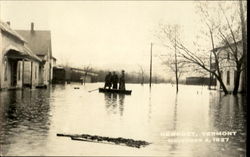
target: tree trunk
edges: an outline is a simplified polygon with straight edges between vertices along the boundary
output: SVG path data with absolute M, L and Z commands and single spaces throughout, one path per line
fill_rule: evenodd
M 178 64 L 177 58 L 176 45 L 176 35 L 175 38 L 175 46 L 174 44 L 175 52 L 175 70 L 176 84 L 176 91 L 178 94 L 178 78 L 179 80 L 178 75 L 178 67 L 177 62 Z
M 176 91 L 178 94 L 178 77 L 176 75 Z
M 223 80 L 219 80 L 220 84 L 222 87 L 224 94 L 227 95 L 228 94 L 228 90 L 227 89 L 222 81 Z
M 240 74 L 241 74 L 237 69 L 235 78 L 234 87 L 233 93 L 235 96 L 238 92 L 240 80 Z
M 247 82 L 247 31 L 246 26 L 243 5 L 242 0 L 239 0 L 240 13 L 241 25 L 242 26 L 241 29 L 242 33 L 243 49 L 243 58 L 244 56 L 243 63 L 243 67 L 246 67 L 246 68 L 243 72 L 242 77 L 243 77 L 242 86 L 242 91 L 245 92 L 246 92 Z
M 222 88 L 225 95 L 229 94 L 228 93 L 228 91 L 221 78 L 222 77 L 220 77 L 217 75 L 215 75 L 215 76 L 219 82 Z
M 178 81 L 179 83 L 178 72 L 177 61 L 177 57 L 175 61 L 176 62 L 175 65 L 175 71 L 176 85 L 176 91 L 178 94 Z M 176 58 L 176 53 L 175 56 Z

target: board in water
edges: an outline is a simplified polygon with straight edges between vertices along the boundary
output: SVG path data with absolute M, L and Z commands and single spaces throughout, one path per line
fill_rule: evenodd
M 108 93 L 115 93 L 122 94 L 126 94 L 130 95 L 132 91 L 133 90 L 123 90 L 113 89 L 109 89 L 99 88 L 99 92 Z

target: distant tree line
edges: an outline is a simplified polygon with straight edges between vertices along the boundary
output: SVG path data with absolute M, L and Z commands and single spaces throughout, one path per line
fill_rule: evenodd
M 125 72 L 126 83 L 134 83 L 145 84 L 149 83 L 149 76 L 144 74 L 143 77 L 142 77 L 141 73 L 133 72 L 127 72 L 127 73 Z M 92 72 L 96 73 L 97 75 L 98 76 L 93 76 L 92 79 L 93 82 L 104 82 L 105 78 L 105 76 L 109 73 L 107 72 L 111 72 L 108 70 L 93 70 Z M 153 76 L 152 79 L 152 83 L 163 83 L 170 82 L 170 81 L 158 76 Z M 118 76 L 120 76 L 120 71 L 115 71 Z

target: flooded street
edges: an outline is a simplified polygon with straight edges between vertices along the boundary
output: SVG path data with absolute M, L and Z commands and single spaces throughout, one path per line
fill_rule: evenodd
M 175 87 L 168 84 L 154 84 L 150 91 L 148 85 L 128 84 L 126 88 L 132 90 L 132 95 L 112 94 L 99 93 L 97 90 L 88 92 L 104 85 L 100 83 L 94 83 L 83 85 L 76 84 L 62 85 L 54 85 L 47 89 L 30 89 L 6 91 L 0 91 L 0 132 L 0 151 L 2 155 L 38 155 L 59 155 L 83 156 L 96 155 L 112 155 L 127 156 L 131 155 L 136 156 L 185 156 L 190 157 L 197 156 L 244 157 L 246 150 L 246 105 L 242 96 L 224 96 L 215 91 L 209 91 L 206 86 L 193 86 L 181 85 L 179 93 L 175 94 Z M 140 149 L 131 147 L 71 140 L 70 138 L 56 136 L 57 133 L 74 134 L 86 134 L 113 137 L 117 137 L 130 138 L 136 140 L 143 140 L 153 143 Z M 196 136 L 190 136 L 189 141 L 176 140 L 185 138 L 185 137 L 170 136 L 169 133 L 186 133 L 195 132 Z M 220 136 L 211 136 L 210 132 L 236 132 L 236 135 Z M 208 138 L 213 141 L 207 142 L 203 141 Z M 198 142 L 194 139 L 201 139 L 202 141 Z M 213 138 L 220 138 L 215 142 Z M 74 87 L 80 87 L 80 89 L 74 89 Z M 222 138 L 228 138 L 224 142 Z M 174 142 L 168 139 L 176 139 Z

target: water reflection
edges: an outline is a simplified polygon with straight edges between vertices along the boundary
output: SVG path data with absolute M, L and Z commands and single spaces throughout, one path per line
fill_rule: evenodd
M 120 116 L 123 116 L 124 106 L 124 101 L 125 95 L 123 94 L 119 94 L 119 106 Z
M 223 148 L 226 154 L 229 153 L 236 156 L 243 155 L 243 157 L 245 153 L 246 141 L 246 120 L 245 97 L 241 95 L 235 95 L 237 96 L 232 95 L 222 96 L 217 95 L 212 95 L 210 102 L 210 112 L 211 124 L 210 128 L 213 128 L 214 130 L 221 131 L 235 131 L 237 132 L 236 136 L 230 136 L 230 142 L 226 145 L 223 143 L 215 143 L 217 144 L 217 148 Z M 232 151 L 233 148 L 236 151 Z
M 175 98 L 174 106 L 174 110 L 173 123 L 173 130 L 175 131 L 176 130 L 177 122 L 177 111 L 178 97 L 178 93 L 176 93 Z
M 178 94 L 177 92 L 175 96 L 174 107 L 173 122 L 173 126 L 172 130 L 173 132 L 177 131 L 177 112 L 178 114 L 177 109 L 178 104 L 177 106 L 178 102 Z M 169 151 L 171 152 L 175 152 L 177 150 L 178 144 L 179 143 L 171 143 L 171 145 Z
M 3 155 L 44 155 L 48 156 L 57 155 L 61 156 L 70 155 L 76 156 L 83 155 L 91 156 L 95 155 L 110 156 L 130 155 L 137 156 L 200 156 L 204 157 L 209 156 L 223 156 L 232 157 L 244 155 L 246 149 L 245 145 L 246 133 L 246 111 L 245 98 L 239 95 L 235 97 L 231 95 L 223 96 L 218 93 L 204 89 L 202 93 L 196 94 L 202 88 L 195 86 L 183 86 L 177 95 L 174 89 L 169 85 L 154 85 L 150 93 L 149 87 L 132 84 L 129 87 L 134 90 L 132 96 L 108 93 L 88 92 L 89 90 L 97 88 L 101 84 L 90 84 L 78 90 L 74 90 L 74 85 L 65 85 L 55 86 L 49 89 L 9 91 L 4 91 L 0 92 L 0 144 Z M 122 147 L 84 142 L 79 142 L 73 141 L 63 138 L 59 138 L 55 135 L 60 132 L 67 133 L 86 133 L 97 135 L 116 137 L 123 137 L 149 141 L 152 145 L 138 150 Z M 162 136 L 160 134 L 168 131 L 178 132 L 187 131 L 193 131 L 197 132 L 206 131 L 237 131 L 237 136 L 231 137 L 229 142 L 225 143 L 172 143 L 166 140 L 170 138 Z
M 151 89 L 149 92 L 148 108 L 148 122 L 150 122 L 151 118 L 152 114 L 151 116 L 152 112 L 152 105 L 151 96 L 152 98 L 151 93 Z
M 124 108 L 124 102 L 125 96 L 124 94 L 108 93 L 104 93 L 104 97 L 106 109 L 109 114 L 117 114 L 117 108 L 119 104 L 119 115 L 122 116 L 123 116 Z
M 212 120 L 212 127 L 216 128 L 218 130 L 226 130 L 241 129 L 245 128 L 246 121 L 245 120 L 246 113 L 244 107 L 245 109 L 245 98 L 239 95 L 238 96 L 228 95 L 229 96 L 217 97 L 211 97 L 213 98 L 210 103 L 210 115 Z M 241 121 L 239 124 L 239 120 Z
M 1 125 L 0 142 L 4 150 L 3 154 L 11 155 L 11 152 L 9 152 L 10 147 L 15 147 L 15 149 L 23 149 L 22 147 L 18 148 L 18 145 L 33 144 L 31 143 L 42 144 L 42 141 L 37 139 L 42 139 L 45 140 L 49 129 L 49 116 L 50 107 L 48 99 L 51 93 L 46 90 L 35 90 L 25 89 L 23 90 L 18 90 L 6 91 L 0 92 L 0 96 L 1 104 L 0 108 L 1 110 Z

